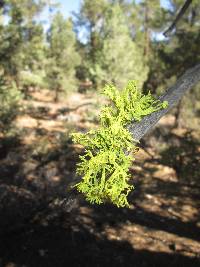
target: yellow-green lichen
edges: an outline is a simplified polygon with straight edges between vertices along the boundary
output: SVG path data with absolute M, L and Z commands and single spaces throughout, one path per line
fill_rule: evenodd
M 87 133 L 78 133 L 72 134 L 73 141 L 82 145 L 85 147 L 85 152 L 84 156 L 80 156 L 80 163 L 77 164 L 77 174 L 81 175 L 82 179 L 79 183 L 75 185 L 78 191 L 83 193 L 89 202 L 99 204 L 109 201 L 121 208 L 122 207 L 129 206 L 127 199 L 128 194 L 134 187 L 128 183 L 131 177 L 129 173 L 129 169 L 134 159 L 134 155 L 137 150 L 136 142 L 126 127 L 130 123 L 134 121 L 139 121 L 145 116 L 166 107 L 166 103 L 163 103 L 156 99 L 149 93 L 148 95 L 144 95 L 137 89 L 135 81 L 130 81 L 126 87 L 121 91 L 117 90 L 115 86 L 111 85 L 107 85 L 103 90 L 103 94 L 111 100 L 111 104 L 102 108 L 100 115 L 100 127 L 96 130 L 92 130 Z

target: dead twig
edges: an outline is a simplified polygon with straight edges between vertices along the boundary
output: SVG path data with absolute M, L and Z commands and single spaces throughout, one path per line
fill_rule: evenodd
M 180 20 L 187 10 L 192 2 L 192 0 L 186 0 L 184 4 L 178 13 L 175 19 L 171 25 L 163 34 L 165 37 L 168 37 L 169 35 L 176 26 L 179 20 Z

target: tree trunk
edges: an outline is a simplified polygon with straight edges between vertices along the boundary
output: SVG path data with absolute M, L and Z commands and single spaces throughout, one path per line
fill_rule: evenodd
M 146 61 L 148 60 L 150 51 L 150 39 L 149 24 L 149 13 L 148 15 L 149 10 L 147 1 L 146 0 L 145 9 L 145 15 L 144 30 L 144 36 L 145 34 L 144 39 L 145 37 L 144 43 L 145 41 L 144 48 L 144 56 Z
M 175 120 L 174 127 L 176 128 L 180 128 L 182 124 L 181 121 L 181 116 L 182 104 L 182 100 L 178 103 L 175 113 Z
M 55 91 L 54 103 L 55 101 L 57 103 L 59 100 L 59 95 L 60 89 L 58 86 Z

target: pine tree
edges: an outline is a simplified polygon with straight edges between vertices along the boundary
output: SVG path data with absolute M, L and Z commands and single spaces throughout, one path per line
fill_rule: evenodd
M 7 1 L 5 5 L 4 6 L 4 12 L 6 9 L 7 13 L 6 13 L 9 18 L 9 23 L 3 27 L 2 35 L 2 39 L 3 49 L 1 49 L 0 54 L 1 65 L 4 71 L 6 76 L 11 76 L 17 83 L 18 86 L 19 82 L 19 73 L 23 65 L 22 60 L 23 54 L 22 56 L 23 46 L 23 28 L 22 24 L 23 20 L 23 11 L 20 5 L 17 3 L 13 1 Z
M 76 39 L 75 34 L 72 29 L 72 24 L 71 20 L 65 20 L 61 13 L 58 12 L 53 19 L 51 27 L 48 35 L 49 47 L 49 57 L 46 68 L 47 76 L 48 83 L 51 89 L 55 90 L 55 101 L 58 101 L 59 93 L 64 92 L 70 91 L 76 88 L 75 69 L 78 64 L 79 64 L 80 58 L 76 50 Z
M 45 1 L 28 0 L 25 6 L 24 25 L 23 37 L 24 41 L 23 56 L 24 54 L 23 63 L 23 70 L 21 73 L 20 79 L 22 80 L 23 86 L 43 86 L 43 79 L 45 75 L 44 71 L 45 55 L 45 38 L 42 25 L 36 20 L 37 16 L 41 13 L 45 5 Z
M 1 31 L 2 39 L 0 53 L 0 63 L 4 71 L 6 76 L 9 76 L 16 81 L 18 88 L 29 84 L 31 81 L 30 77 L 33 73 L 34 79 L 32 79 L 36 85 L 37 83 L 37 79 L 35 79 L 37 77 L 34 72 L 40 71 L 42 67 L 41 57 L 45 56 L 44 55 L 44 39 L 42 26 L 36 21 L 36 17 L 43 9 L 45 5 L 45 1 L 27 0 L 17 1 L 11 0 L 7 0 L 4 5 L 3 13 L 8 17 L 8 23 L 1 26 Z
M 0 73 L 0 131 L 1 133 L 5 133 L 9 130 L 12 125 L 13 120 L 14 120 L 18 113 L 19 109 L 19 101 L 22 97 L 22 95 L 18 89 L 14 81 L 10 81 L 6 80 L 3 76 L 3 73 Z
M 146 63 L 150 63 L 149 61 L 151 58 L 152 54 L 152 50 L 151 48 L 152 42 L 158 32 L 161 32 L 164 24 L 165 17 L 165 13 L 163 8 L 162 8 L 159 0 L 152 0 L 150 1 L 146 0 L 142 0 L 140 1 L 133 1 L 130 6 L 131 14 L 129 18 L 129 23 L 131 28 L 133 28 L 132 32 L 133 36 L 133 37 L 137 43 L 141 48 L 145 57 Z
M 80 33 L 84 33 L 84 38 L 86 42 L 85 47 L 81 46 L 82 50 L 82 63 L 79 68 L 80 76 L 84 76 L 84 78 L 89 78 L 92 80 L 94 87 L 96 87 L 98 78 L 94 65 L 95 66 L 99 60 L 101 55 L 102 41 L 100 34 L 107 7 L 108 8 L 109 4 L 107 0 L 83 0 L 79 14 L 75 14 L 75 25 L 76 31 Z
M 103 80 L 106 82 L 112 82 L 116 83 L 120 87 L 124 86 L 128 80 L 134 79 L 138 81 L 140 87 L 142 86 L 147 77 L 148 69 L 145 65 L 143 57 L 142 52 L 131 38 L 127 22 L 121 8 L 118 4 L 114 4 L 106 11 L 105 19 L 102 31 L 102 36 L 103 42 L 101 59 L 100 63 L 95 66 L 95 70 L 98 74 L 99 79 Z

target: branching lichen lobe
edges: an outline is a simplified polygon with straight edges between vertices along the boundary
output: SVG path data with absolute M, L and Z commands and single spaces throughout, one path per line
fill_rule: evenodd
M 119 207 L 129 206 L 127 199 L 128 194 L 134 187 L 129 184 L 131 176 L 129 173 L 129 169 L 134 159 L 134 155 L 137 150 L 137 143 L 132 136 L 126 127 L 129 124 L 134 121 L 139 121 L 145 116 L 166 107 L 166 102 L 161 102 L 153 97 L 150 93 L 147 95 L 143 95 L 137 88 L 135 81 L 130 81 L 126 87 L 120 92 L 114 85 L 108 85 L 103 89 L 103 94 L 111 100 L 111 105 L 105 107 L 101 110 L 100 117 L 100 127 L 96 130 L 92 130 L 87 133 L 78 133 L 72 134 L 73 141 L 82 145 L 85 147 L 85 152 L 84 156 L 80 156 L 80 163 L 77 164 L 77 174 L 81 175 L 82 179 L 79 183 L 75 185 L 78 191 L 83 193 L 89 202 L 99 204 L 110 201 L 111 202 Z

